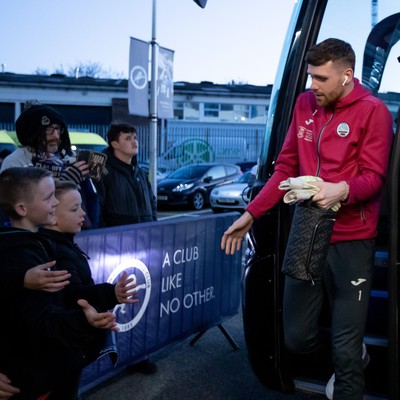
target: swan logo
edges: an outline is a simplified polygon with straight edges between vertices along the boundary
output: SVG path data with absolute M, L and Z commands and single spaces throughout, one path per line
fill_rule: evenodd
M 348 124 L 346 123 L 340 123 L 337 128 L 337 134 L 341 137 L 343 138 L 349 135 L 350 131 L 350 128 Z
M 132 69 L 130 73 L 130 81 L 134 87 L 138 90 L 140 90 L 145 89 L 147 85 L 148 79 L 147 73 L 143 67 L 139 65 L 135 65 Z
M 135 259 L 130 259 L 124 261 L 115 268 L 110 275 L 107 281 L 109 283 L 115 283 L 118 279 L 119 275 L 124 271 L 128 273 L 128 278 L 133 278 L 131 285 L 137 285 L 134 290 L 138 293 L 134 296 L 139 299 L 139 302 L 134 304 L 119 304 L 113 308 L 113 313 L 116 315 L 117 325 L 119 332 L 125 332 L 136 326 L 143 316 L 147 308 L 149 302 L 151 291 L 151 278 L 150 273 L 146 265 L 142 261 Z

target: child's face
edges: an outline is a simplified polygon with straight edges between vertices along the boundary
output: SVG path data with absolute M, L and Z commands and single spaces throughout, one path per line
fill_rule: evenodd
M 27 228 L 33 231 L 37 230 L 38 226 L 54 223 L 55 210 L 58 202 L 54 195 L 55 185 L 52 177 L 44 177 L 38 184 L 34 191 L 34 194 L 31 200 L 24 202 L 25 210 L 25 216 L 27 224 Z
M 71 189 L 58 196 L 59 203 L 55 211 L 55 223 L 52 228 L 65 233 L 75 233 L 80 232 L 86 214 L 81 207 L 82 201 L 80 193 L 76 190 Z

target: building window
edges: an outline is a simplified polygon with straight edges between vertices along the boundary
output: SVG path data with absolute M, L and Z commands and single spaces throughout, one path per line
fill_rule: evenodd
M 219 119 L 219 106 L 221 106 L 217 103 L 204 103 L 204 117 L 207 119 Z
M 180 120 L 184 119 L 184 103 L 182 102 L 174 102 L 174 119 L 176 119 Z
M 234 105 L 230 104 L 221 104 L 220 113 L 220 121 L 223 122 L 232 122 L 234 119 Z
M 235 111 L 234 116 L 234 121 L 237 122 L 248 122 L 250 113 L 249 105 L 235 105 L 234 110 Z
M 267 111 L 267 107 L 265 106 L 257 106 L 253 105 L 250 109 L 250 117 L 252 121 L 253 122 L 264 123 L 266 120 Z
M 179 120 L 212 122 L 233 123 L 266 123 L 267 107 L 260 105 L 208 103 L 188 102 L 174 102 L 174 118 Z
M 200 118 L 199 105 L 199 103 L 185 102 L 184 105 L 184 119 L 187 120 L 199 120 Z

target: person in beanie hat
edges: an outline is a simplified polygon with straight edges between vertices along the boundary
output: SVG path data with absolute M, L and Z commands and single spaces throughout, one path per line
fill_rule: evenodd
M 64 118 L 56 110 L 49 106 L 41 104 L 32 104 L 27 101 L 27 107 L 21 114 L 16 121 L 16 130 L 17 138 L 23 147 L 16 150 L 4 160 L 1 169 L 2 171 L 11 167 L 17 167 L 36 166 L 45 168 L 51 170 L 54 178 L 69 179 L 79 184 L 85 179 L 88 174 L 88 166 L 85 162 L 73 163 L 74 160 L 68 131 Z
M 46 133 L 57 124 L 60 129 L 59 134 L 59 143 L 57 143 L 57 148 L 54 152 L 59 152 L 63 156 L 67 155 L 71 156 L 72 152 L 71 147 L 68 130 L 64 118 L 56 110 L 51 107 L 46 105 L 36 104 L 28 107 L 19 117 L 16 122 L 16 132 L 19 142 L 24 146 L 29 147 L 39 154 L 46 151 L 46 146 L 47 142 L 51 142 L 46 138 Z M 55 144 L 54 139 L 51 143 Z
M 89 165 L 84 161 L 76 161 L 71 146 L 68 129 L 63 116 L 52 107 L 36 102 L 27 102 L 26 107 L 16 121 L 16 136 L 23 147 L 17 149 L 11 154 L 5 158 L 1 166 L 1 171 L 14 167 L 21 167 L 34 166 L 50 170 L 55 179 L 70 180 L 80 185 L 86 212 L 85 228 L 92 228 L 97 227 L 99 216 L 99 202 L 95 187 L 88 176 L 89 172 Z

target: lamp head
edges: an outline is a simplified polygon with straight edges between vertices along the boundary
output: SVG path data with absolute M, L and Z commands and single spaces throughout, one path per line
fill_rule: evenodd
M 194 0 L 196 4 L 200 6 L 201 8 L 205 8 L 206 4 L 207 4 L 207 0 Z

